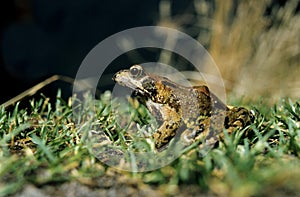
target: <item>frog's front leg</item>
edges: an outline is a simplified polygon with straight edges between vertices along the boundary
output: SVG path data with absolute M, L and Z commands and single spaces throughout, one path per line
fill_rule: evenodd
M 152 136 L 153 136 L 155 143 L 155 147 L 158 151 L 162 151 L 165 147 L 171 140 L 176 134 L 178 129 L 180 125 L 180 123 L 169 120 L 171 121 L 165 122 L 164 122 Z

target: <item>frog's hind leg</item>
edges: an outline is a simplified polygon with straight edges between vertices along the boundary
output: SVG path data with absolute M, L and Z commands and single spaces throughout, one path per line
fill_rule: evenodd
M 198 121 L 194 123 L 196 125 L 189 125 L 192 123 L 186 124 L 187 128 L 183 131 L 181 135 L 181 139 L 182 143 L 186 146 L 188 146 L 194 143 L 195 142 L 203 142 L 208 134 L 209 120 L 209 118 Z

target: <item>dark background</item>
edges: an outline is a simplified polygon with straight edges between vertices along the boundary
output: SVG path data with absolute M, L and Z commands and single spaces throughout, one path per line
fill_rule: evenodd
M 28 88 L 52 75 L 57 74 L 74 77 L 81 62 L 90 50 L 105 38 L 113 34 L 131 27 L 150 25 L 154 25 L 158 15 L 158 0 L 147 1 L 131 0 L 133 1 L 81 0 L 57 0 L 53 1 L 45 0 L 6 0 L 1 2 L 1 12 L 0 43 L 1 47 L 0 66 L 0 76 L 1 82 L 0 103 L 5 101 L 18 94 Z M 54 87 L 46 89 L 50 95 L 56 92 Z M 57 87 L 62 84 L 56 84 Z
M 0 98 L 0 104 L 50 76 L 57 74 L 74 77 L 81 62 L 92 48 L 104 39 L 113 34 L 126 29 L 139 26 L 156 25 L 159 18 L 159 8 L 160 0 L 143 1 L 139 0 L 124 1 L 119 0 L 23 0 L 3 0 L 0 4 L 0 55 L 0 81 L 1 85 Z M 184 12 L 193 13 L 192 1 L 174 1 L 171 5 L 172 15 L 179 15 Z M 47 96 L 55 95 L 58 87 L 64 87 L 71 92 L 71 86 L 67 85 L 62 82 L 59 82 L 43 90 Z M 114 65 L 129 66 L 126 58 L 120 58 Z M 274 0 L 271 6 L 282 6 L 286 2 L 282 0 Z M 193 17 L 189 21 L 193 25 Z M 199 33 L 200 29 L 197 29 L 195 35 Z M 119 69 L 113 68 L 112 72 Z M 185 27 L 189 30 L 189 25 Z M 268 9 L 265 14 L 268 15 Z

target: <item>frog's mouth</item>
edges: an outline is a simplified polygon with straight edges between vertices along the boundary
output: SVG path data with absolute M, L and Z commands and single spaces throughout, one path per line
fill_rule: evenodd
M 120 71 L 122 72 L 117 72 L 113 77 L 112 79 L 117 83 L 122 86 L 127 87 L 133 90 L 137 91 L 142 94 L 144 93 L 143 86 L 142 88 L 142 83 L 140 81 L 136 80 L 129 76 L 130 75 L 126 72 L 124 72 Z

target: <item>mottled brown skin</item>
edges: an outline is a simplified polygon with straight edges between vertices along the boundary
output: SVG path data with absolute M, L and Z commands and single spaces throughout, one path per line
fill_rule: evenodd
M 137 97 L 140 102 L 145 105 L 148 109 L 156 118 L 160 125 L 158 129 L 153 135 L 155 143 L 155 148 L 160 151 L 164 149 L 174 137 L 179 132 L 181 140 L 185 145 L 189 145 L 197 140 L 205 140 L 206 143 L 213 144 L 217 141 L 219 132 L 222 132 L 223 128 L 227 128 L 230 133 L 237 128 L 243 128 L 251 122 L 251 114 L 247 109 L 240 107 L 230 107 L 221 102 L 215 95 L 210 92 L 207 86 L 186 87 L 177 84 L 164 77 L 145 72 L 141 66 L 137 65 L 133 65 L 130 69 L 122 70 L 118 72 L 114 75 L 113 80 L 121 85 L 128 87 L 134 90 L 133 95 Z

